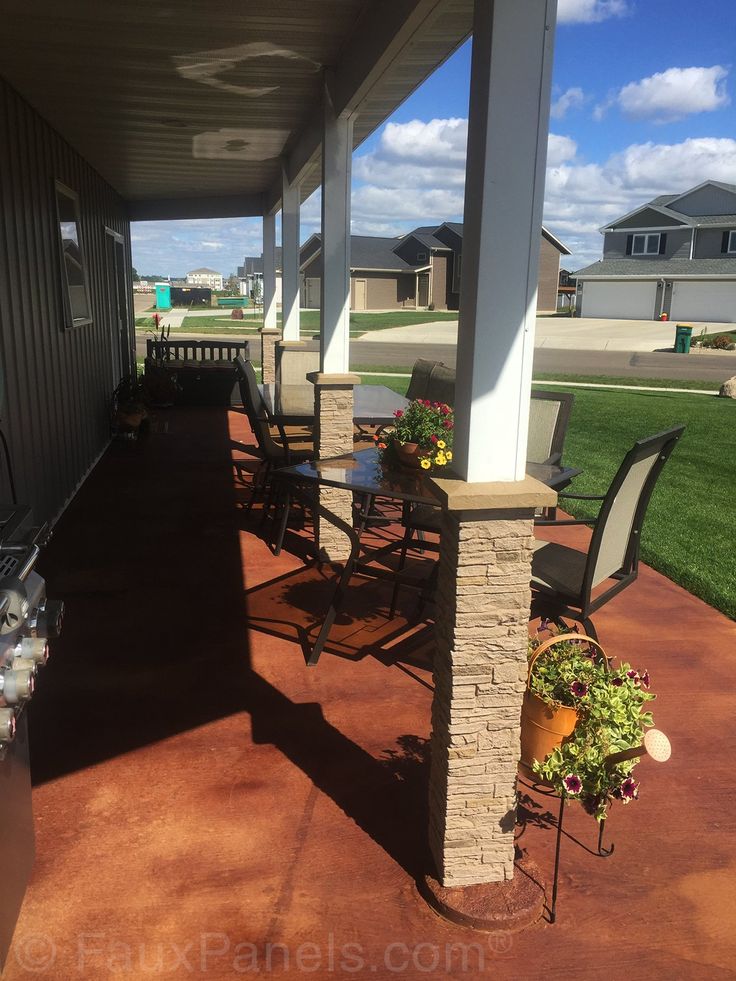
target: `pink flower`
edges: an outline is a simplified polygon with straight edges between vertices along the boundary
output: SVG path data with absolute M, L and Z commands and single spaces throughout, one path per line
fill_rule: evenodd
M 434 434 L 432 434 L 430 438 L 432 443 L 436 444 L 438 441 L 438 437 Z
M 403 417 L 404 414 L 403 410 L 398 409 L 400 410 L 396 410 L 394 414 L 396 419 Z
M 569 774 L 563 778 L 563 785 L 566 792 L 571 795 L 575 795 L 580 793 L 582 789 L 582 782 L 578 776 L 574 774 Z

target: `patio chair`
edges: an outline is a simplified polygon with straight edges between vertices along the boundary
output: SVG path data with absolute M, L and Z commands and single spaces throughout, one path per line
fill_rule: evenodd
M 531 398 L 527 453 L 527 461 L 540 464 L 557 465 L 561 464 L 564 443 L 574 398 L 572 393 L 541 391 L 534 390 Z
M 454 407 L 455 402 L 455 394 L 456 374 L 455 370 L 437 362 L 431 370 L 425 398 L 433 402 L 444 403 Z
M 235 359 L 236 371 L 243 405 L 258 446 L 261 463 L 254 477 L 253 493 L 246 509 L 250 511 L 256 498 L 264 495 L 272 470 L 279 467 L 297 463 L 313 458 L 315 453 L 313 441 L 307 440 L 299 442 L 290 440 L 283 428 L 279 426 L 280 440 L 274 437 L 265 404 L 258 387 L 256 375 L 252 363 L 239 356 Z
M 559 499 L 599 500 L 601 504 L 597 518 L 591 519 L 538 520 L 537 526 L 594 525 L 587 553 L 559 543 L 537 541 L 532 563 L 533 614 L 551 617 L 568 616 L 581 622 L 589 636 L 597 638 L 590 616 L 637 578 L 641 532 L 650 497 L 662 469 L 684 431 L 684 425 L 679 425 L 659 434 L 637 441 L 625 457 L 605 496 L 559 493 Z M 611 585 L 593 595 L 593 590 L 612 579 Z
M 416 360 L 413 366 L 410 382 L 406 394 L 406 398 L 411 401 L 415 399 L 425 399 L 429 397 L 427 393 L 430 378 L 433 368 L 442 363 L 419 358 Z

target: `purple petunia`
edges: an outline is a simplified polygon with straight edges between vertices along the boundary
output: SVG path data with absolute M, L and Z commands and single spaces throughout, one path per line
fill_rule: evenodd
M 632 777 L 627 777 L 622 783 L 619 789 L 620 796 L 623 802 L 627 803 L 638 798 L 638 793 L 639 783 Z
M 644 671 L 639 674 L 639 680 L 641 684 L 644 688 L 648 689 L 650 685 L 650 678 L 649 674 L 647 670 Z
M 639 683 L 639 675 L 637 671 L 632 669 L 626 672 L 627 678 L 632 679 L 635 683 Z
M 563 783 L 566 793 L 572 795 L 576 795 L 580 793 L 582 789 L 582 782 L 578 776 L 574 774 L 569 774 L 563 778 Z
M 611 679 L 611 684 L 616 687 L 621 687 L 623 684 L 623 679 L 619 677 L 615 677 Z
M 575 697 L 582 698 L 587 694 L 588 690 L 588 685 L 581 681 L 574 681 L 570 686 L 570 690 Z

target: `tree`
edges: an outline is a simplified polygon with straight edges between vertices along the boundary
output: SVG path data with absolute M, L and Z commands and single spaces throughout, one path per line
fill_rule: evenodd
M 133 282 L 138 282 L 140 281 L 140 277 L 135 267 L 133 267 L 132 270 L 132 274 Z

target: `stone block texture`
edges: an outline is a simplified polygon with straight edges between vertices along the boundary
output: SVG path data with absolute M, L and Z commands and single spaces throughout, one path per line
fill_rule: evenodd
M 281 339 L 281 335 L 279 331 L 267 330 L 261 330 L 261 347 L 262 381 L 265 384 L 272 384 L 276 382 L 276 346 Z
M 526 678 L 531 566 L 533 543 L 533 513 L 529 510 L 522 512 L 444 512 L 437 586 L 436 641 L 432 716 L 429 837 L 439 882 L 448 887 L 511 879 L 513 874 L 516 777 L 520 748 L 520 716 Z
M 315 444 L 318 458 L 327 458 L 351 452 L 353 448 L 353 384 L 342 385 L 332 384 L 327 385 L 315 384 Z M 316 517 L 316 534 L 320 558 L 324 561 L 337 562 L 345 560 L 350 553 L 350 541 L 344 533 L 328 522 Z M 348 524 L 352 524 L 352 494 L 344 490 L 327 487 L 319 487 L 320 504 Z

